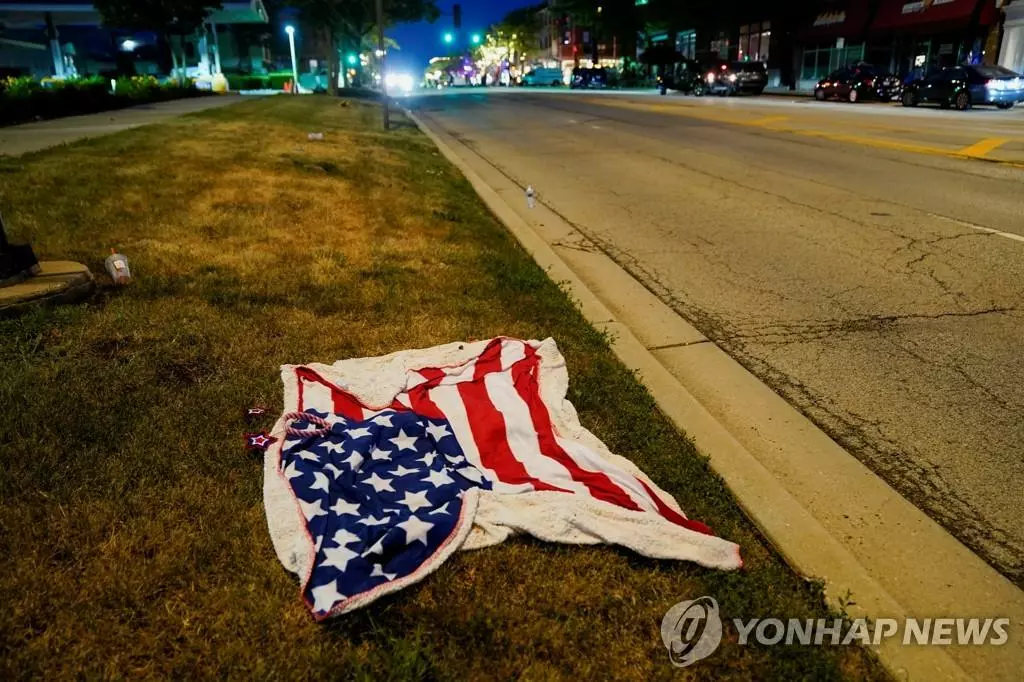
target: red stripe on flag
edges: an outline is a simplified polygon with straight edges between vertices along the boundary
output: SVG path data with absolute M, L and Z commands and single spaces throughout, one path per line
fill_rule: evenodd
M 365 418 L 362 403 L 352 396 L 331 383 L 325 380 L 321 376 L 311 369 L 306 367 L 300 367 L 295 369 L 299 382 L 299 394 L 300 404 L 302 408 L 303 382 L 318 383 L 328 388 L 331 392 L 333 407 L 333 412 L 346 418 L 361 421 Z
M 558 443 L 548 411 L 541 398 L 538 385 L 536 371 L 539 366 L 539 360 L 534 353 L 528 353 L 528 359 L 516 363 L 512 369 L 513 382 L 519 396 L 528 406 L 532 422 L 538 438 L 541 454 L 561 464 L 569 473 L 573 480 L 585 485 L 592 497 L 634 511 L 642 511 L 641 507 L 621 488 L 614 483 L 606 474 L 583 469 Z
M 435 368 L 425 368 L 417 371 L 426 381 L 426 384 L 432 387 L 436 387 L 446 375 L 443 369 Z
M 636 479 L 641 485 L 655 504 L 660 514 L 671 522 L 693 531 L 714 537 L 715 534 L 710 527 L 698 521 L 688 519 L 664 503 L 650 487 L 642 480 L 638 478 Z
M 512 485 L 529 483 L 538 491 L 549 491 L 572 492 L 554 486 L 531 476 L 512 451 L 507 439 L 507 430 L 503 415 L 495 406 L 487 392 L 484 380 L 487 375 L 501 370 L 501 341 L 497 340 L 489 345 L 477 360 L 474 373 L 474 380 L 457 384 L 457 389 L 465 407 L 471 431 L 481 457 L 481 464 L 492 471 L 501 482 Z
M 408 395 L 413 411 L 420 416 L 436 420 L 446 420 L 445 415 L 429 396 L 428 389 L 421 386 L 417 386 L 410 390 L 407 395 Z

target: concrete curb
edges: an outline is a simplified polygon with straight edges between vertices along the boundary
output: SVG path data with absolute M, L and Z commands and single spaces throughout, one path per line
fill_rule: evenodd
M 795 495 L 781 482 L 777 473 L 749 450 L 749 434 L 738 433 L 735 425 L 713 414 L 672 372 L 672 350 L 651 352 L 658 344 L 657 338 L 646 338 L 646 344 L 618 318 L 627 316 L 623 306 L 610 306 L 590 289 L 577 272 L 583 273 L 587 262 L 574 255 L 575 269 L 476 171 L 412 112 L 406 113 L 470 182 L 481 198 L 553 280 L 563 284 L 590 323 L 613 334 L 613 350 L 622 362 L 636 371 L 663 412 L 692 439 L 724 480 L 748 516 L 798 573 L 823 579 L 828 604 L 855 617 L 879 618 L 1001 616 L 1012 615 L 1011 633 L 1021 625 L 1019 591 L 892 490 L 788 405 L 790 421 L 805 421 L 810 446 L 838 449 L 849 463 L 832 485 L 855 496 L 863 489 L 879 511 L 883 505 L 900 504 L 911 508 L 908 527 L 900 529 L 916 542 L 907 543 L 913 548 L 922 541 L 916 535 L 943 540 L 932 556 L 920 557 L 920 561 L 934 560 L 939 564 L 922 570 L 956 572 L 965 553 L 968 557 L 965 573 L 971 578 L 982 576 L 985 583 L 968 592 L 982 595 L 979 605 L 942 594 L 929 601 L 927 613 L 916 601 L 913 610 L 904 605 L 904 592 L 889 592 L 861 560 L 832 531 L 806 506 L 806 495 Z M 874 649 L 887 669 L 899 679 L 964 680 L 983 676 L 987 679 L 1019 679 L 1021 655 L 1001 657 L 999 651 L 976 657 L 958 652 L 955 659 L 945 648 L 904 646 L 900 642 L 887 640 Z M 673 331 L 643 329 L 647 337 L 673 337 L 675 350 L 690 346 L 719 354 L 711 362 L 716 372 L 754 382 L 778 402 L 782 400 L 679 318 Z M 617 265 L 594 265 L 601 274 L 592 283 L 614 278 L 611 288 L 643 287 Z M 909 550 L 901 546 L 894 550 L 898 555 Z M 851 606 L 846 600 L 851 594 L 856 602 Z M 544 214 L 545 225 L 553 215 Z
M 90 294 L 95 286 L 94 278 L 86 266 L 78 263 L 67 261 L 45 261 L 40 263 L 40 273 L 16 284 L 0 289 L 0 315 L 16 314 L 32 306 L 39 305 L 51 305 L 77 302 Z

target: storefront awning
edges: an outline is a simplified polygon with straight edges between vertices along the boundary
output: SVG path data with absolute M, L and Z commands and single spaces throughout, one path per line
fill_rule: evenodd
M 818 40 L 830 40 L 841 37 L 846 38 L 852 38 L 862 35 L 866 29 L 870 12 L 868 0 L 850 0 L 846 2 L 833 3 L 830 7 L 818 11 L 800 33 L 799 37 L 806 42 Z
M 890 33 L 899 31 L 928 30 L 941 30 L 963 28 L 971 24 L 974 17 L 978 15 L 978 24 L 983 26 L 991 24 L 997 16 L 995 0 L 882 0 L 875 19 L 871 27 L 872 33 Z

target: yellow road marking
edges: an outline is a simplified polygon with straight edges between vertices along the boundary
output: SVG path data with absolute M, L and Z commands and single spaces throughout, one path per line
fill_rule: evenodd
M 960 158 L 985 158 L 984 155 L 1010 140 L 999 138 L 987 139 L 960 150 L 871 137 L 866 137 L 813 129 L 799 128 L 789 125 L 772 128 L 775 132 L 787 133 L 870 147 L 901 151 L 919 154 Z M 655 104 L 644 104 L 628 101 L 615 101 L 610 98 L 592 98 L 593 103 L 620 108 L 671 113 L 680 116 L 735 125 L 753 127 L 765 127 L 773 123 L 781 123 L 789 117 L 775 116 L 756 119 L 740 118 L 707 108 L 690 105 L 683 106 L 677 103 Z M 1024 169 L 1024 164 L 1015 161 L 992 159 L 1005 165 Z
M 995 138 L 988 138 L 980 141 L 959 151 L 958 154 L 973 157 L 983 157 L 990 152 L 1007 142 L 1007 139 Z
M 757 119 L 749 122 L 749 125 L 756 126 L 768 126 L 775 123 L 778 123 L 789 120 L 789 116 L 771 116 L 763 118 Z

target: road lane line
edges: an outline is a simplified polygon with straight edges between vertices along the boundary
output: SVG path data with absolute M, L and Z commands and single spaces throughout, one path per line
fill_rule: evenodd
M 789 120 L 790 116 L 771 116 L 762 118 L 751 121 L 747 124 L 754 126 L 768 126 L 774 123 L 778 123 Z
M 937 214 L 927 213 L 926 215 L 953 223 L 964 227 L 1006 238 L 1024 243 L 1024 236 L 1017 234 L 1004 232 L 999 230 L 978 225 L 965 221 Z
M 958 154 L 973 157 L 983 157 L 988 153 L 1009 141 L 1007 139 L 997 138 L 988 138 L 982 140 L 959 151 Z
M 771 119 L 780 119 L 773 122 L 781 124 L 784 117 L 763 117 L 759 119 L 740 118 L 729 115 L 723 116 L 721 112 L 707 106 L 698 111 L 693 105 L 684 107 L 677 104 L 644 104 L 627 101 L 602 101 L 590 100 L 594 105 L 658 113 L 662 112 L 684 117 L 724 124 L 761 128 L 781 133 L 786 133 L 867 147 L 899 151 L 918 154 L 963 159 L 979 159 L 1017 168 L 1024 168 L 1024 163 L 1009 160 L 989 158 L 979 154 L 971 154 L 965 153 L 978 145 L 961 150 L 872 137 L 867 137 L 816 129 L 794 127 L 792 123 L 771 128 L 766 122 L 771 123 Z M 1009 140 L 998 138 L 999 145 Z M 993 138 L 981 142 L 990 142 L 997 139 Z M 996 144 L 992 149 L 1000 146 Z

